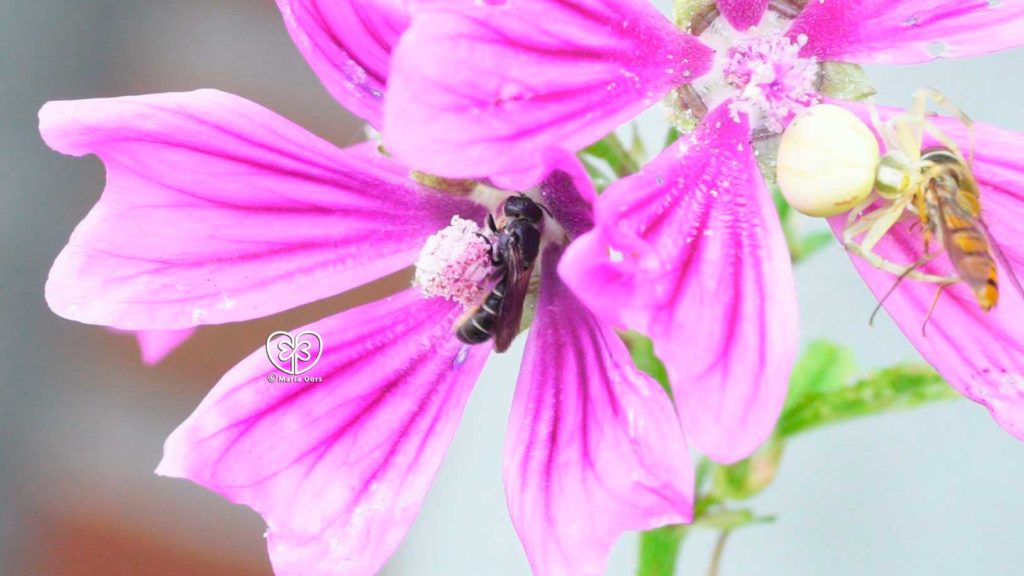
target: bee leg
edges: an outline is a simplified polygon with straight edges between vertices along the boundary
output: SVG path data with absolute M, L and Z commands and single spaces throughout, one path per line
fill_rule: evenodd
M 488 214 L 486 221 L 488 229 L 492 232 L 496 234 L 498 233 L 497 226 L 494 219 L 493 214 Z

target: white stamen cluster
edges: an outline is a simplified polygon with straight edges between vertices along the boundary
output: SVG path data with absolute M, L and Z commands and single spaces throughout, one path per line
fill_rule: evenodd
M 486 289 L 487 279 L 492 270 L 490 258 L 490 247 L 482 229 L 477 223 L 454 215 L 450 225 L 428 238 L 419 255 L 416 265 L 414 284 L 428 297 L 441 297 L 469 306 L 475 303 Z
M 759 124 L 778 134 L 796 114 L 819 101 L 815 85 L 818 67 L 814 59 L 800 58 L 799 53 L 807 38 L 802 37 L 793 42 L 783 36 L 768 36 L 747 39 L 738 43 L 731 48 L 723 72 L 726 81 L 739 91 L 731 106 L 731 113 L 738 118 L 739 113 L 746 113 L 755 125 Z

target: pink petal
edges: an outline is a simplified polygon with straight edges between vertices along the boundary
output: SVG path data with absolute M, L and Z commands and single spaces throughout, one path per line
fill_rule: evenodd
M 537 316 L 529 335 L 512 408 L 506 445 L 504 475 L 512 520 L 526 550 L 535 575 L 542 576 L 577 576 L 602 574 L 611 547 L 623 531 L 640 530 L 691 520 L 693 497 L 693 473 L 680 424 L 669 399 L 656 382 L 634 368 L 626 348 L 613 330 L 594 317 L 563 285 L 555 271 L 559 255 L 554 247 L 546 249 Z
M 1015 287 L 1005 266 L 997 260 L 999 279 L 999 301 L 995 308 L 986 313 L 979 306 L 971 290 L 961 282 L 943 291 L 923 335 L 922 325 L 935 295 L 935 284 L 905 280 L 885 301 L 885 308 L 918 351 L 963 395 L 987 407 L 997 422 L 1016 438 L 1024 439 L 1024 295 Z M 1024 218 L 1024 157 L 1019 153 L 1024 147 L 1024 135 L 982 124 L 975 124 L 977 142 L 973 170 L 981 188 L 982 218 L 1019 279 L 1024 280 L 1024 239 L 1019 231 Z M 920 231 L 908 230 L 912 217 L 901 223 L 877 245 L 875 252 L 896 262 L 911 263 L 924 253 Z M 858 271 L 877 297 L 881 298 L 893 285 L 894 276 L 876 269 L 858 257 L 851 256 Z M 932 117 L 932 121 L 967 151 L 968 137 L 962 124 L 944 117 Z M 944 274 L 953 274 L 948 258 L 942 256 L 929 270 Z M 869 117 L 865 105 L 841 103 L 867 121 Z M 845 215 L 831 219 L 832 227 L 839 235 L 845 222 Z M 886 107 L 880 110 L 883 119 L 902 111 Z M 928 138 L 926 145 L 938 144 Z
M 741 31 L 745 31 L 751 27 L 757 25 L 760 21 L 769 4 L 769 0 L 718 0 L 717 4 L 719 12 L 724 16 L 734 29 Z
M 159 331 L 139 331 L 135 333 L 143 362 L 148 365 L 153 365 L 157 364 L 191 337 L 196 332 L 194 327 L 181 330 Z
M 873 0 L 839 1 L 810 1 L 792 25 L 788 34 L 792 39 L 804 34 L 808 41 L 801 53 L 804 57 L 868 64 L 903 64 L 927 62 L 939 57 L 956 58 L 974 56 L 1024 46 L 1024 2 L 1009 0 L 996 3 L 989 0 Z
M 382 101 L 387 79 L 391 51 L 409 22 L 409 15 L 402 0 L 277 0 L 287 28 L 294 42 L 325 86 L 344 107 L 377 127 L 381 127 Z
M 718 461 L 731 462 L 749 455 L 771 432 L 782 405 L 797 347 L 797 306 L 790 259 L 770 195 L 762 180 L 749 144 L 749 124 L 744 116 L 738 122 L 730 117 L 727 102 L 712 112 L 695 134 L 670 147 L 639 173 L 611 185 L 597 202 L 597 228 L 571 244 L 561 267 L 562 277 L 595 312 L 612 322 L 647 334 L 654 342 L 657 354 L 665 362 L 687 434 L 700 450 Z
M 570 238 L 576 238 L 593 228 L 593 216 L 591 204 L 598 197 L 584 167 L 578 157 L 573 153 L 554 148 L 549 150 L 546 160 L 547 176 L 539 183 L 538 188 L 544 205 Z
M 450 177 L 481 177 L 534 170 L 548 147 L 557 146 L 575 151 L 595 141 L 645 109 L 673 87 L 699 77 L 710 67 L 712 52 L 677 29 L 645 0 L 605 0 L 490 2 L 451 0 L 429 3 L 416 17 L 395 51 L 385 111 L 385 142 L 390 150 L 411 165 Z
M 263 316 L 345 291 L 412 264 L 425 237 L 446 226 L 455 211 L 481 216 L 475 205 L 421 189 L 408 180 L 406 169 L 364 145 L 342 151 L 264 109 L 240 98 L 212 90 L 189 93 L 50 103 L 40 111 L 41 131 L 49 146 L 70 155 L 99 154 L 107 168 L 107 185 L 99 202 L 77 228 L 50 273 L 45 295 L 53 311 L 70 319 L 134 330 L 172 330 Z
M 268 382 L 268 374 L 275 373 L 264 349 L 258 350 L 227 373 L 198 408 L 168 439 L 158 474 L 189 479 L 259 512 L 268 523 L 268 544 L 276 576 L 373 575 L 397 547 L 415 517 L 455 431 L 471 389 L 489 352 L 489 346 L 464 347 L 453 335 L 450 327 L 462 308 L 438 299 L 426 300 L 414 289 L 393 297 L 322 320 L 300 330 L 314 330 L 324 339 L 322 359 L 303 377 L 322 378 L 322 382 Z

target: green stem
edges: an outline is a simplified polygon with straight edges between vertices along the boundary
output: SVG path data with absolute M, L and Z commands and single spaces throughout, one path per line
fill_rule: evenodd
M 674 576 L 679 553 L 687 531 L 687 527 L 682 525 L 669 525 L 642 533 L 640 539 L 639 562 L 637 576 Z
M 726 530 L 721 532 L 717 540 L 713 553 L 711 562 L 708 573 L 708 576 L 718 576 L 720 567 L 721 560 L 728 537 L 731 532 L 732 531 Z

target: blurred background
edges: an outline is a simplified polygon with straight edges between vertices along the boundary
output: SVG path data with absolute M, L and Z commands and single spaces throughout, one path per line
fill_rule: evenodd
M 59 576 L 124 575 L 270 575 L 259 516 L 185 482 L 153 476 L 165 438 L 230 366 L 263 343 L 270 330 L 297 326 L 406 283 L 405 276 L 257 323 L 205 328 L 155 369 L 142 366 L 132 337 L 62 320 L 48 311 L 42 289 L 51 262 L 103 189 L 103 169 L 96 158 L 74 160 L 47 150 L 37 134 L 36 111 L 46 101 L 216 87 L 255 100 L 339 145 L 359 139 L 362 128 L 324 91 L 290 42 L 272 0 L 0 0 L 0 356 L 7 359 L 0 374 L 0 575 Z M 964 400 L 937 406 L 834 426 L 790 442 L 776 484 L 753 502 L 759 512 L 779 516 L 775 524 L 743 529 L 731 536 L 721 575 L 1010 575 L 1024 572 L 1024 492 L 1024 446 L 1000 430 L 982 409 Z M 474 394 L 458 436 L 412 531 L 384 572 L 393 575 L 528 575 L 528 566 L 507 516 L 500 473 L 503 436 L 523 338 L 508 354 L 492 358 Z M 799 267 L 803 341 L 825 336 L 854 346 L 861 366 L 872 367 L 917 357 L 888 319 L 866 326 L 874 303 L 839 247 L 833 247 Z M 904 69 L 869 69 L 884 104 L 906 104 L 913 89 L 926 84 L 940 89 L 977 119 L 1024 131 L 1024 50 L 965 61 L 950 61 Z M 697 533 L 684 549 L 680 574 L 705 574 L 713 535 Z M 627 534 L 614 550 L 608 574 L 633 573 L 637 537 Z M 656 112 L 644 126 L 657 139 Z

